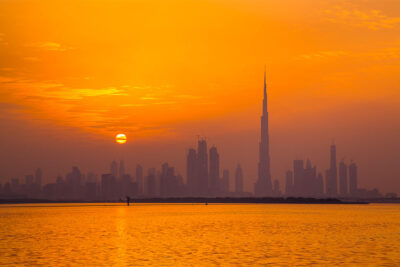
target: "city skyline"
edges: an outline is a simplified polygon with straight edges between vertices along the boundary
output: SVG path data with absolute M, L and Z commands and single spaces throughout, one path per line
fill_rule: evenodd
M 287 170 L 290 169 L 290 165 L 285 167 L 285 171 L 275 174 L 275 179 L 271 174 L 270 157 L 268 104 L 267 79 L 266 66 L 264 66 L 263 98 L 262 102 L 260 132 L 260 139 L 258 151 L 257 177 L 252 172 L 248 172 L 248 179 L 244 179 L 242 187 L 243 192 L 254 193 L 255 196 L 274 196 L 279 194 L 275 192 L 275 186 L 279 192 L 296 192 L 295 196 L 305 196 L 311 194 L 303 194 L 301 189 L 299 189 L 299 185 L 294 185 L 300 181 L 293 176 L 293 188 L 289 189 L 286 184 L 288 181 L 288 175 Z M 185 168 L 174 168 L 178 176 L 184 177 L 183 182 L 190 188 L 188 192 L 196 192 L 200 196 L 216 196 L 218 182 L 222 179 L 224 171 L 231 177 L 231 182 L 225 180 L 225 184 L 230 184 L 230 188 L 225 186 L 225 192 L 234 192 L 236 171 L 237 164 L 240 164 L 240 157 L 224 168 L 220 168 L 220 155 L 216 145 L 213 145 L 208 153 L 207 138 L 202 138 L 198 135 L 198 154 L 194 148 L 186 148 L 188 158 L 191 156 L 196 160 L 199 155 L 202 162 L 202 178 L 198 181 L 194 181 L 189 172 L 190 167 L 187 159 Z M 320 181 L 323 176 L 323 196 L 332 197 L 343 196 L 340 192 L 351 191 L 349 187 L 350 181 L 347 177 L 347 169 L 354 168 L 353 158 L 348 163 L 343 156 L 340 162 L 340 167 L 337 166 L 336 152 L 336 146 L 332 144 L 329 158 L 330 162 L 326 171 L 322 174 L 319 169 L 318 176 L 315 172 L 315 175 Z M 119 145 L 113 147 L 117 148 L 117 157 L 124 161 L 123 155 L 129 154 L 131 148 L 125 148 L 127 139 L 125 134 L 117 134 L 115 140 Z M 22 175 L 11 175 L 8 180 L 7 177 L 0 177 L 0 184 L 20 180 L 33 176 L 24 174 Z M 57 171 L 58 175 L 45 175 L 44 180 L 51 183 L 62 177 L 61 171 Z M 304 164 L 302 159 L 297 156 L 293 163 L 296 170 L 296 164 Z M 208 180 L 212 185 L 214 194 L 208 194 Z M 102 173 L 102 171 L 89 170 L 84 172 L 92 175 L 98 173 Z M 379 185 L 366 187 L 371 191 L 381 187 Z M 344 176 L 347 184 L 345 189 L 340 182 Z M 397 190 L 387 190 L 383 193 L 397 193 Z M 167 164 L 168 160 L 162 159 L 160 165 Z M 156 169 L 154 164 L 150 164 L 147 169 Z M 346 168 L 345 174 L 341 171 L 337 168 Z M 119 140 L 123 136 L 123 143 Z M 308 165 L 310 159 L 306 157 Z M 251 170 L 251 166 L 244 171 Z M 312 196 L 319 196 L 322 194 L 315 194 Z M 356 189 L 353 188 L 353 196 Z M 163 195 L 160 191 L 157 195 Z M 360 179 L 362 185 L 364 180 Z M 79 167 L 79 163 L 74 165 Z M 210 164 L 210 170 L 207 168 Z M 135 164 L 139 164 L 140 160 Z M 99 165 L 96 163 L 98 169 Z M 342 172 L 341 176 L 338 174 Z
M 330 147 L 330 164 L 324 175 L 307 159 L 305 166 L 303 160 L 293 159 L 293 171 L 289 169 L 286 173 L 284 191 L 281 189 L 279 179 L 271 177 L 270 153 L 269 148 L 269 133 L 268 100 L 266 74 L 266 67 L 264 73 L 262 112 L 260 128 L 261 132 L 259 147 L 258 176 L 253 191 L 245 192 L 243 184 L 246 179 L 239 162 L 234 171 L 234 177 L 230 179 L 230 170 L 223 168 L 221 177 L 220 155 L 216 144 L 208 148 L 207 140 L 198 136 L 197 149 L 191 148 L 187 149 L 186 166 L 186 178 L 175 172 L 175 167 L 169 165 L 167 161 L 163 163 L 160 170 L 153 167 L 148 169 L 146 175 L 141 164 L 136 164 L 136 171 L 134 176 L 126 172 L 124 158 L 119 163 L 113 159 L 108 173 L 101 174 L 101 177 L 91 171 L 86 177 L 77 166 L 72 167 L 72 171 L 64 176 L 58 175 L 55 183 L 48 183 L 42 187 L 43 172 L 39 167 L 34 175 L 25 175 L 25 183 L 20 184 L 18 178 L 13 178 L 4 185 L 0 184 L 0 195 L 7 198 L 25 197 L 30 198 L 46 198 L 56 200 L 69 200 L 74 199 L 104 201 L 118 200 L 125 197 L 138 198 L 146 198 L 159 197 L 164 198 L 175 197 L 283 197 L 342 198 L 379 198 L 383 196 L 378 189 L 368 190 L 359 187 L 358 167 L 352 160 L 348 167 L 343 158 L 340 162 L 338 169 L 337 160 L 336 146 L 333 142 Z M 126 138 L 125 134 L 117 134 L 116 141 L 120 146 L 125 146 Z M 386 196 L 391 197 L 397 194 L 390 191 Z M 120 141 L 122 135 L 124 143 Z
M 398 39 L 400 27 L 397 5 L 376 0 L 360 1 L 348 0 L 311 1 L 226 1 L 149 1 L 87 1 L 64 4 L 60 2 L 1 1 L 0 35 L 0 128 L 0 182 L 11 176 L 22 177 L 39 166 L 46 170 L 44 180 L 65 173 L 75 164 L 86 172 L 104 173 L 109 161 L 124 156 L 128 170 L 138 162 L 145 167 L 160 166 L 166 158 L 181 174 L 185 173 L 185 152 L 198 134 L 207 137 L 210 145 L 218 144 L 222 164 L 233 171 L 238 161 L 250 179 L 244 183 L 245 191 L 252 191 L 258 175 L 257 165 L 260 135 L 262 69 L 267 64 L 269 104 L 271 175 L 284 184 L 284 174 L 294 158 L 312 159 L 313 163 L 325 170 L 329 168 L 329 155 L 325 149 L 334 137 L 338 146 L 338 162 L 344 155 L 349 163 L 352 159 L 358 163 L 363 186 L 367 188 L 380 187 L 383 192 L 400 191 L 400 170 L 397 166 L 397 152 L 400 148 L 399 61 Z M 115 147 L 114 138 L 117 133 L 125 133 L 128 139 L 125 150 Z M 86 18 L 78 22 L 76 16 Z
M 400 167 L 400 0 L 4 0 L 0 1 L 0 266 L 349 266 L 400 266 L 400 254 L 397 248 L 400 243 Z

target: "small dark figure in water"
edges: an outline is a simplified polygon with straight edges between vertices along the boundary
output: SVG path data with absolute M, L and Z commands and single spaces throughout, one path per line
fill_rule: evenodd
M 130 198 L 128 195 L 126 198 L 127 204 L 128 207 L 130 204 Z

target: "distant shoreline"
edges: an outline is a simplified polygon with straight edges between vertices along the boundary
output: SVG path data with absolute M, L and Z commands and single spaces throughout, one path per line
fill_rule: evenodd
M 200 203 L 209 204 L 369 204 L 369 201 L 346 201 L 333 198 L 318 199 L 314 198 L 260 198 L 252 197 L 232 198 L 230 197 L 224 198 L 181 197 L 183 198 L 145 198 L 131 199 L 131 204 L 140 203 L 187 203 L 202 204 Z M 0 199 L 0 204 L 29 204 L 52 203 L 126 203 L 126 200 L 106 201 L 93 201 L 71 200 L 58 200 L 36 199 Z

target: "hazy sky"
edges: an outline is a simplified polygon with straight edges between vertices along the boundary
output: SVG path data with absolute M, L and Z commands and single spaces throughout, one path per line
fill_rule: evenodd
M 238 161 L 242 164 L 245 177 L 245 189 L 251 190 L 256 177 L 264 63 L 267 67 L 270 121 L 271 161 L 273 178 L 283 182 L 285 173 L 295 158 L 310 159 L 322 173 L 328 168 L 329 146 L 334 138 L 339 160 L 354 161 L 359 165 L 359 184 L 364 187 L 400 192 L 400 74 L 400 4 L 399 0 L 306 1 L 290 0 L 227 0 L 199 1 L 193 0 L 137 1 L 119 0 L 57 1 L 2 0 L 0 8 L 0 183 L 32 172 L 41 166 L 47 181 L 54 180 L 57 174 L 64 174 L 75 164 L 84 171 L 107 172 L 110 160 L 125 158 L 128 171 L 132 172 L 136 163 L 142 163 L 146 167 L 159 167 L 165 160 L 174 165 L 180 173 L 185 174 L 185 161 L 187 148 L 196 145 L 197 135 L 204 136 L 219 148 L 222 168 L 233 170 Z M 118 133 L 126 133 L 129 142 L 123 146 L 115 144 L 114 137 Z

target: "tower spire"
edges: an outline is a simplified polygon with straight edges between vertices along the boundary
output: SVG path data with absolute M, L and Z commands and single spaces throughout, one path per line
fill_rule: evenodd
M 267 94 L 266 87 L 266 66 L 264 69 L 264 89 L 263 110 L 261 118 L 261 138 L 259 146 L 259 154 L 258 175 L 258 179 L 255 185 L 254 190 L 255 194 L 259 196 L 269 196 L 272 192 L 272 188 L 270 166 L 269 145 L 268 122 Z
M 264 91 L 263 108 L 263 115 L 266 115 L 268 113 L 267 100 L 267 92 L 266 75 L 266 65 L 264 65 Z

